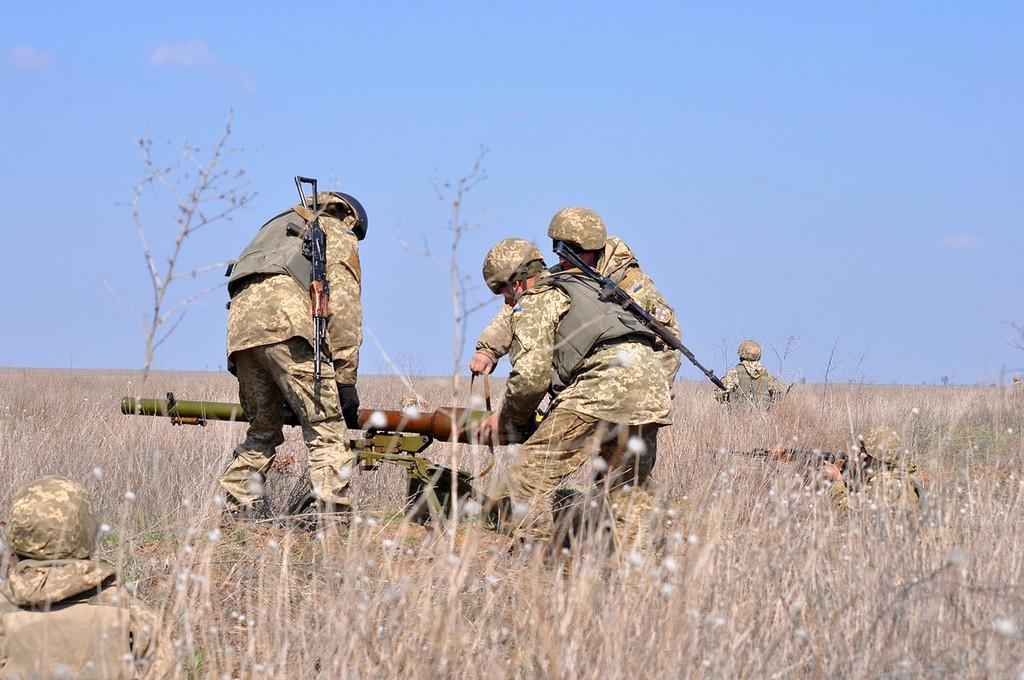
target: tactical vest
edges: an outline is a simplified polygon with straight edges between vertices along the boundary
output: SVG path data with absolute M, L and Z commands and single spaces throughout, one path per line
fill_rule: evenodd
M 752 378 L 742 363 L 736 366 L 736 370 L 738 378 L 738 394 L 757 405 L 766 405 L 771 402 L 772 396 L 768 388 L 769 381 L 766 373 L 762 373 L 757 379 Z
M 570 299 L 570 308 L 558 325 L 555 336 L 554 360 L 551 375 L 551 394 L 556 395 L 572 382 L 581 363 L 597 346 L 639 340 L 653 345 L 658 337 L 630 313 L 613 303 L 600 299 L 598 284 L 582 275 L 575 273 L 559 273 L 544 279 L 543 285 L 554 286 L 568 295 Z
M 304 235 L 306 228 L 304 221 L 296 212 L 290 210 L 273 218 L 262 227 L 227 272 L 229 277 L 228 288 L 229 296 L 233 298 L 241 289 L 245 279 L 254 275 L 286 274 L 292 276 L 305 291 L 309 288 L 312 275 L 310 258 L 304 249 Z

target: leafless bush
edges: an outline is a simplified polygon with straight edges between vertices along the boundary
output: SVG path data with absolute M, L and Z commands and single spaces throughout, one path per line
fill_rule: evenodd
M 448 274 L 453 323 L 452 394 L 458 394 L 459 379 L 462 374 L 468 321 L 472 314 L 494 304 L 494 297 L 488 293 L 478 298 L 475 294 L 484 288 L 478 281 L 479 276 L 468 273 L 463 266 L 460 250 L 464 237 L 470 232 L 480 228 L 483 223 L 468 221 L 465 216 L 465 203 L 468 195 L 476 186 L 487 179 L 487 170 L 483 164 L 488 150 L 482 147 L 470 169 L 456 180 L 442 180 L 436 177 L 432 181 L 438 200 L 446 205 L 448 214 L 446 226 L 447 238 L 444 255 L 437 254 L 425 236 L 423 246 L 416 246 L 400 237 L 401 244 L 407 251 L 426 257 L 445 269 Z
M 229 221 L 256 196 L 248 190 L 244 169 L 231 167 L 235 157 L 245 150 L 228 146 L 232 121 L 230 114 L 219 139 L 208 151 L 186 143 L 179 150 L 175 158 L 165 162 L 155 156 L 152 138 L 144 137 L 137 141 L 146 168 L 142 179 L 135 185 L 130 205 L 151 287 L 151 301 L 147 312 L 136 311 L 108 285 L 108 289 L 137 320 L 144 337 L 143 379 L 148 376 L 156 351 L 177 329 L 190 305 L 199 298 L 221 287 L 223 283 L 200 286 L 180 286 L 184 280 L 199 280 L 203 274 L 223 269 L 230 261 L 226 260 L 183 269 L 182 265 L 188 240 L 202 229 L 218 222 Z M 147 226 L 143 206 L 146 198 L 161 194 L 172 202 L 172 227 L 160 220 L 158 227 Z

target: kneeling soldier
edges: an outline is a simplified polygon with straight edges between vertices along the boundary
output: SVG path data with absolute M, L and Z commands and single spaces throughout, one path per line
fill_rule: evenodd
M 8 545 L 18 557 L 0 591 L 0 678 L 170 678 L 176 666 L 172 647 L 158 636 L 159 616 L 115 583 L 113 566 L 92 558 L 99 527 L 87 492 L 73 481 L 56 477 L 44 477 L 22 487 L 13 497 L 7 529 Z
M 506 271 L 506 284 L 517 298 L 512 314 L 511 371 L 501 409 L 486 421 L 482 433 L 485 438 L 499 431 L 528 429 L 545 394 L 551 394 L 551 405 L 535 433 L 522 446 L 509 481 L 509 494 L 515 514 L 512 524 L 514 533 L 523 539 L 547 542 L 553 537 L 552 494 L 562 481 L 592 459 L 601 489 L 610 494 L 620 528 L 629 515 L 631 529 L 644 521 L 651 501 L 646 490 L 656 457 L 657 429 L 670 423 L 670 392 L 655 335 L 620 307 L 600 299 L 598 285 L 568 266 L 546 276 L 530 273 L 537 254 L 508 238 L 492 248 L 485 261 L 485 271 Z M 584 261 L 593 266 L 601 250 L 576 250 Z M 487 281 L 493 291 L 500 281 Z

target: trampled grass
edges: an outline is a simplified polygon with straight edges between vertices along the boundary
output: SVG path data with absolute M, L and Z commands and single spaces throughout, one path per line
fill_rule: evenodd
M 176 428 L 164 419 L 122 417 L 117 404 L 123 394 L 235 401 L 234 382 L 227 374 L 156 373 L 142 386 L 136 373 L 9 370 L 0 371 L 0 501 L 5 509 L 16 487 L 45 473 L 83 480 L 111 531 L 101 542 L 102 556 L 115 562 L 144 599 L 163 610 L 166 630 L 180 653 L 183 672 L 195 677 L 762 677 L 1020 677 L 1024 669 L 1024 578 L 1022 437 L 1024 403 L 995 388 L 798 385 L 771 413 L 726 412 L 710 398 L 710 386 L 688 382 L 675 386 L 674 425 L 661 434 L 654 490 L 665 502 L 657 509 L 655 546 L 624 549 L 611 556 L 591 550 L 557 566 L 527 552 L 507 552 L 507 543 L 469 516 L 452 532 L 402 522 L 403 474 L 398 468 L 359 473 L 353 494 L 363 513 L 345 534 L 309 535 L 268 523 L 219 527 L 215 479 L 245 429 L 240 423 Z M 888 424 L 900 432 L 915 454 L 927 492 L 925 510 L 917 520 L 867 510 L 842 520 L 831 511 L 827 496 L 806 484 L 796 468 L 719 451 L 779 445 L 841 449 L 872 424 Z M 396 378 L 369 378 L 359 384 L 364 406 L 396 408 L 407 387 Z M 291 431 L 279 454 L 298 461 L 267 481 L 274 501 L 281 499 L 305 453 L 298 431 Z M 437 444 L 426 455 L 480 470 L 492 452 Z M 452 402 L 449 379 L 411 378 L 417 390 L 434 406 Z M 499 463 L 486 479 L 500 482 L 514 453 L 498 448 Z

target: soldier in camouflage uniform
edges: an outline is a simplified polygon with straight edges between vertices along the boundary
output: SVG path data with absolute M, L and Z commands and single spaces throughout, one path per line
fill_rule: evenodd
M 644 273 L 629 247 L 616 236 L 608 237 L 604 222 L 594 211 L 580 207 L 569 207 L 558 212 L 551 223 L 562 240 L 584 250 L 600 250 L 595 270 L 610 278 L 628 293 L 657 320 L 668 326 L 677 336 L 682 337 L 678 321 L 675 314 L 655 286 L 651 278 Z M 498 360 L 509 351 L 512 335 L 512 301 L 507 295 L 506 303 L 480 335 L 470 365 L 471 371 L 476 374 L 492 372 Z M 664 347 L 659 338 L 657 345 L 661 351 L 659 357 L 670 385 L 674 383 L 681 359 L 678 352 Z M 497 295 L 501 292 L 492 288 Z
M 646 487 L 657 456 L 657 429 L 670 423 L 670 391 L 655 335 L 617 306 L 599 299 L 597 286 L 574 269 L 563 268 L 546 276 L 523 276 L 530 269 L 522 257 L 527 251 L 509 240 L 497 243 L 485 261 L 502 263 L 491 270 L 516 273 L 505 284 L 517 297 L 512 313 L 511 371 L 501 408 L 486 421 L 480 434 L 486 439 L 496 432 L 528 429 L 534 424 L 536 411 L 546 394 L 552 398 L 544 419 L 522 447 L 509 479 L 509 498 L 514 509 L 513 532 L 523 539 L 550 543 L 554 530 L 551 509 L 552 494 L 563 480 L 592 459 L 601 490 L 611 495 L 618 525 L 634 525 L 647 520 L 644 511 L 651 503 Z M 595 262 L 600 249 L 580 250 L 582 258 Z M 499 281 L 488 281 L 493 291 Z
M 228 496 L 228 511 L 244 509 L 261 498 L 264 478 L 283 439 L 282 407 L 285 403 L 299 418 L 309 451 L 310 476 L 319 510 L 350 508 L 346 492 L 355 458 L 348 448 L 345 415 L 350 426 L 357 427 L 358 397 L 354 386 L 361 338 L 360 271 L 357 244 L 366 234 L 366 216 L 361 205 L 352 197 L 336 192 L 322 192 L 317 196 L 321 207 L 320 222 L 326 236 L 327 274 L 331 291 L 328 327 L 329 347 L 322 348 L 335 359 L 322 365 L 322 380 L 314 380 L 313 332 L 309 292 L 310 263 L 303 250 L 304 237 L 313 212 L 301 204 L 271 219 L 263 226 L 229 272 L 230 311 L 228 320 L 227 347 L 229 369 L 238 377 L 240 402 L 250 424 L 245 440 L 235 448 L 233 459 L 219 479 Z
M 728 371 L 722 379 L 726 389 L 717 392 L 716 399 L 721 402 L 740 403 L 757 406 L 768 407 L 784 392 L 781 384 L 760 362 L 762 352 L 759 344 L 753 340 L 745 340 L 739 345 L 738 352 L 740 363 Z
M 896 433 L 889 428 L 880 426 L 872 428 L 861 437 L 859 454 L 847 463 L 843 471 L 828 462 L 823 467 L 823 477 L 832 482 L 831 495 L 834 507 L 842 513 L 848 512 L 855 497 L 862 505 L 865 501 L 872 507 L 911 511 L 916 510 L 920 500 L 919 486 L 914 477 L 916 466 Z
M 159 616 L 116 583 L 112 565 L 92 558 L 99 527 L 87 492 L 75 482 L 57 477 L 43 477 L 17 490 L 12 503 L 7 528 L 7 542 L 18 558 L 0 589 L 0 678 L 171 678 L 177 665 L 173 649 L 159 633 Z

